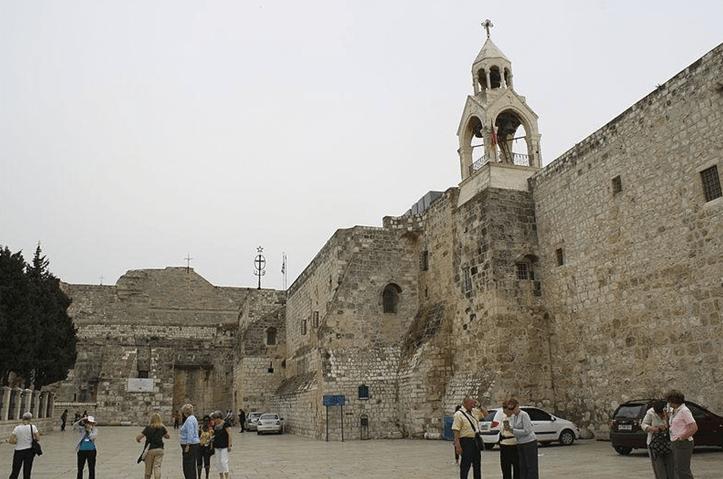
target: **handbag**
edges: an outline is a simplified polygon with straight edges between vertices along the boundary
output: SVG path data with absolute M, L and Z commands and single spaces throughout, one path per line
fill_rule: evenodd
M 36 440 L 33 434 L 32 425 L 33 424 L 30 424 L 31 436 L 31 448 L 34 455 L 41 456 L 43 453 L 40 443 Z
M 471 427 L 475 434 L 474 438 L 474 442 L 475 446 L 478 451 L 483 451 L 484 449 L 484 443 L 479 433 L 475 427 L 471 419 L 463 410 L 462 413 L 467 419 L 470 423 Z
M 658 455 L 665 455 L 670 454 L 672 450 L 670 438 L 667 429 L 665 430 L 661 430 L 653 433 L 651 439 L 649 446 L 648 446 L 650 450 Z
M 142 451 L 137 460 L 137 464 L 139 464 L 146 459 L 146 447 L 148 446 L 148 442 L 146 442 Z

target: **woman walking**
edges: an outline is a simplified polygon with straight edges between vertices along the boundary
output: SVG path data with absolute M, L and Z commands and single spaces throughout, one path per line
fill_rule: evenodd
M 31 424 L 32 414 L 31 412 L 24 413 L 22 423 L 14 428 L 9 439 L 9 443 L 14 446 L 14 452 L 10 479 L 17 479 L 22 466 L 24 479 L 30 479 L 31 475 L 31 471 L 35 454 L 32 449 L 32 439 L 39 441 L 39 434 L 36 426 Z
M 145 479 L 150 479 L 152 475 L 156 479 L 161 479 L 161 468 L 164 452 L 164 446 L 163 439 L 170 439 L 170 435 L 162 422 L 161 417 L 159 413 L 155 413 L 150 416 L 149 425 L 144 428 L 140 435 L 136 436 L 136 441 L 140 443 L 142 438 L 146 437 L 147 449 L 144 460 L 145 464 Z
M 77 453 L 77 479 L 83 479 L 83 470 L 87 461 L 88 467 L 88 479 L 95 479 L 95 468 L 97 456 L 97 451 L 95 441 L 98 435 L 98 431 L 95 420 L 93 416 L 83 417 L 73 424 L 73 426 L 79 434 L 79 440 L 76 447 Z

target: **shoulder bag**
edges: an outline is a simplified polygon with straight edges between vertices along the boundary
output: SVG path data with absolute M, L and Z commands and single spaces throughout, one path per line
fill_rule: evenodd
M 478 432 L 478 431 L 471 419 L 463 410 L 464 409 L 460 409 L 460 410 L 470 423 L 472 429 L 475 435 L 474 438 L 474 442 L 476 447 L 478 451 L 483 451 L 484 449 L 484 443 Z
M 36 440 L 33 433 L 32 424 L 30 424 L 31 440 L 31 448 L 34 455 L 41 456 L 43 453 L 40 443 Z
M 648 447 L 652 451 L 658 455 L 666 455 L 672 452 L 671 442 L 669 434 L 667 429 L 665 429 L 652 433 L 651 441 Z

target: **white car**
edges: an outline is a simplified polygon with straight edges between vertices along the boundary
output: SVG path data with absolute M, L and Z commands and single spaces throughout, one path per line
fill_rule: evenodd
M 249 431 L 256 430 L 257 426 L 257 424 L 259 417 L 263 414 L 260 412 L 249 412 L 246 418 L 245 425 L 245 429 Z
M 519 408 L 528 413 L 530 417 L 538 442 L 545 445 L 555 442 L 559 442 L 563 445 L 571 445 L 574 441 L 580 437 L 580 430 L 574 423 L 556 416 L 536 407 L 522 406 Z M 499 443 L 500 435 L 500 424 L 502 413 L 502 409 L 490 409 L 487 416 L 483 419 L 479 421 L 480 429 L 480 434 L 485 444 L 485 449 L 491 449 Z
M 283 430 L 283 419 L 278 414 L 274 413 L 264 413 L 259 417 L 256 428 L 257 432 L 259 435 L 266 432 L 273 432 L 278 434 L 282 434 Z

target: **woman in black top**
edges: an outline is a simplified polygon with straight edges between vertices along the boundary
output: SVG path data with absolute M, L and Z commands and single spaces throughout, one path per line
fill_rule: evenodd
M 213 445 L 215 453 L 217 469 L 220 475 L 220 479 L 229 479 L 229 466 L 228 461 L 229 457 L 229 453 L 232 447 L 232 437 L 230 424 L 223 419 L 223 415 L 220 411 L 216 411 L 211 414 L 214 424 L 214 434 Z
M 153 473 L 154 479 L 161 479 L 161 466 L 164 453 L 164 448 L 163 439 L 170 439 L 170 435 L 161 420 L 160 414 L 155 413 L 150 416 L 149 425 L 144 428 L 141 434 L 136 437 L 136 441 L 140 443 L 141 439 L 145 437 L 148 445 L 144 460 L 145 462 L 145 479 L 150 479 Z

